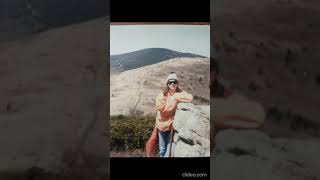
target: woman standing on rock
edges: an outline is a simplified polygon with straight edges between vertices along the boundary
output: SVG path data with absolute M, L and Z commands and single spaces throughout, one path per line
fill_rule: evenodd
M 168 157 L 172 156 L 172 153 L 174 149 L 174 143 L 172 143 L 173 139 L 174 131 L 172 126 L 174 118 L 175 111 L 178 103 L 183 102 L 192 102 L 193 96 L 186 92 L 181 90 L 178 85 L 178 79 L 176 73 L 173 72 L 169 74 L 166 80 L 166 89 L 157 96 L 156 101 L 156 105 L 157 113 L 155 127 L 152 135 L 148 141 L 146 146 L 147 156 L 150 157 L 155 147 L 157 141 L 156 139 L 158 136 L 158 140 L 160 157 Z

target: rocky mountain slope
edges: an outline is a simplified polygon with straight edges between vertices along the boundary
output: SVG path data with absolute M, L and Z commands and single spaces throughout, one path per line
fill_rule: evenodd
M 320 162 L 318 158 L 316 158 L 320 149 L 319 138 L 303 139 L 305 140 L 288 138 L 271 138 L 263 132 L 255 130 L 225 130 L 218 134 L 216 138 L 216 145 L 215 149 L 211 155 L 213 158 L 210 166 L 213 179 L 224 179 L 228 180 L 237 179 L 298 179 L 318 179 L 320 176 L 318 169 Z
M 106 121 L 105 113 L 108 90 L 106 81 L 107 77 L 106 59 L 108 46 L 105 19 L 100 18 L 95 20 L 38 33 L 23 40 L 6 42 L 1 42 L 0 63 L 0 80 L 3 85 L 0 89 L 0 135 L 1 148 L 0 153 L 0 171 L 6 170 L 13 171 L 24 170 L 33 167 L 38 167 L 49 171 L 58 172 L 64 169 L 70 171 L 78 166 L 84 174 L 91 174 L 90 179 L 99 174 L 96 170 L 102 167 L 104 171 L 99 173 L 105 176 L 106 166 L 107 147 L 105 131 L 109 124 Z M 91 164 L 90 168 L 87 164 Z
M 214 19 L 214 29 L 212 43 L 215 49 L 217 58 L 221 66 L 221 77 L 228 81 L 232 88 L 257 101 L 263 104 L 267 110 L 271 107 L 276 107 L 283 111 L 288 111 L 303 116 L 311 121 L 320 123 L 320 115 L 318 109 L 320 102 L 320 91 L 318 62 L 319 56 L 318 49 L 320 40 L 316 33 L 320 31 L 319 26 L 320 11 L 319 6 L 312 6 L 315 1 L 304 0 L 288 1 L 261 1 L 258 6 L 255 2 L 247 0 L 235 3 L 231 6 L 226 6 L 225 1 L 217 1 L 215 6 L 216 12 L 211 14 Z
M 40 0 L 2 0 L 0 3 L 0 40 L 10 40 L 24 38 L 29 36 L 34 33 L 44 31 L 53 28 L 89 20 L 94 18 L 106 16 L 110 13 L 109 4 L 109 0 L 71 0 L 67 1 L 59 0 L 54 1 Z
M 133 114 L 138 115 L 155 114 L 155 99 L 165 86 L 167 76 L 171 72 L 177 72 L 181 88 L 194 95 L 194 102 L 197 104 L 209 104 L 210 96 L 210 90 L 209 86 L 210 78 L 209 79 L 210 71 L 210 62 L 208 58 L 175 58 L 155 64 L 146 66 L 139 68 L 126 71 L 119 74 L 111 74 L 110 79 L 110 114 L 112 115 L 125 114 L 123 115 Z
M 256 130 L 230 130 L 220 129 L 217 133 L 215 139 L 215 147 L 211 155 L 211 174 L 212 179 L 319 179 L 319 174 L 316 170 L 319 165 L 319 158 L 314 158 L 319 150 L 320 115 L 318 110 L 320 105 L 319 76 L 319 46 L 320 39 L 318 35 L 319 29 L 320 6 L 319 1 L 305 0 L 278 0 L 264 1 L 242 0 L 238 1 L 226 0 L 219 0 L 211 4 L 212 34 L 211 42 L 216 56 L 221 66 L 221 78 L 228 82 L 230 88 L 246 97 L 259 103 L 264 107 L 267 115 L 263 126 Z

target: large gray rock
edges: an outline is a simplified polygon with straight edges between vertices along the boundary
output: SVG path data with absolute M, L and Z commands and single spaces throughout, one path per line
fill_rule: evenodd
M 174 139 L 175 144 L 175 148 L 174 157 L 201 157 L 210 156 L 210 106 L 196 106 L 191 103 L 179 103 L 176 112 L 175 116 L 175 120 L 173 124 L 174 128 L 176 131 Z
M 217 180 L 222 179 L 230 180 L 237 179 L 244 179 L 248 180 L 252 179 L 256 180 L 283 179 L 320 179 L 320 173 L 317 168 L 320 166 L 320 159 L 318 158 L 318 152 L 320 152 L 320 139 L 296 140 L 298 139 L 273 139 L 262 132 L 257 130 L 225 130 L 218 133 L 215 139 L 216 145 L 211 157 L 211 170 L 212 178 Z
M 215 98 L 212 103 L 213 103 L 214 109 L 213 107 L 212 119 L 216 127 L 229 128 L 257 128 L 264 123 L 266 117 L 266 113 L 263 106 L 259 103 L 255 101 L 250 100 L 246 97 L 236 93 L 234 93 L 227 98 Z

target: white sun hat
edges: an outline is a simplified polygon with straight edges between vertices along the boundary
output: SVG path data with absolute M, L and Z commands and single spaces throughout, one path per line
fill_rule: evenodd
M 167 78 L 167 79 L 166 83 L 167 82 L 170 80 L 174 80 L 178 81 L 177 74 L 175 73 L 170 73 Z

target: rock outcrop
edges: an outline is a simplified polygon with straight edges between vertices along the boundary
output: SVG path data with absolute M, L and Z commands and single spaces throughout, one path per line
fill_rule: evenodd
M 215 98 L 213 101 L 213 106 L 214 106 L 213 110 L 212 119 L 215 125 L 216 126 L 222 128 L 257 128 L 263 124 L 266 118 L 266 114 L 264 108 L 260 103 L 250 100 L 244 96 L 235 93 L 226 98 Z
M 239 179 L 258 179 L 262 180 L 273 179 L 319 179 L 320 175 L 318 168 L 320 165 L 320 159 L 318 158 L 318 153 L 320 150 L 320 141 L 318 138 L 310 139 L 295 139 L 281 138 L 273 139 L 264 133 L 258 130 L 226 130 L 219 132 L 215 138 L 216 145 L 211 157 L 211 171 L 213 179 L 224 179 L 228 180 Z
M 210 106 L 196 106 L 191 103 L 179 103 L 176 110 L 175 119 L 173 125 L 176 132 L 174 137 L 175 147 L 174 157 L 210 157 Z

